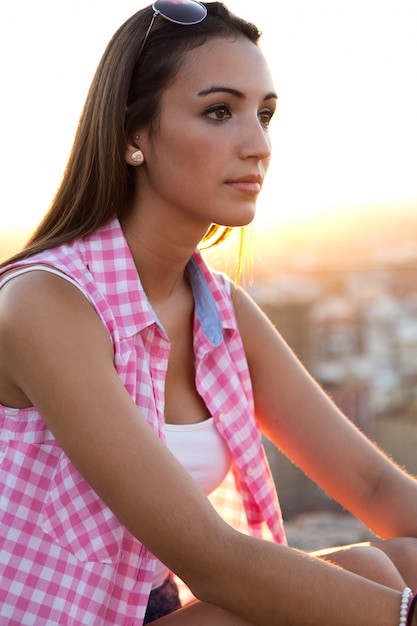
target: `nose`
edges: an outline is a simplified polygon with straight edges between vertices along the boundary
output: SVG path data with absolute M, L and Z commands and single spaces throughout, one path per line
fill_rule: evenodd
M 271 155 L 271 139 L 268 130 L 263 127 L 259 120 L 257 114 L 254 119 L 248 120 L 245 126 L 244 134 L 241 146 L 241 158 L 245 159 L 252 158 L 259 160 L 269 159 Z

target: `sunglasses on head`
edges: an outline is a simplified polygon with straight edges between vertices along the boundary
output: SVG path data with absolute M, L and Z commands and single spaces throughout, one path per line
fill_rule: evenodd
M 197 0 L 155 0 L 152 6 L 154 12 L 145 36 L 137 58 L 139 59 L 142 54 L 145 45 L 155 20 L 158 15 L 160 15 L 171 22 L 182 25 L 190 25 L 197 24 L 204 20 L 207 15 L 207 8 Z

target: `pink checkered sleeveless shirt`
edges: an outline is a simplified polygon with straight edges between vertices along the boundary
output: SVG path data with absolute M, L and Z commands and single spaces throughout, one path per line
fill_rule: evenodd
M 125 529 L 89 486 L 65 455 L 35 408 L 13 409 L 0 405 L 0 626 L 138 626 L 142 623 L 152 583 L 155 557 Z M 196 360 L 196 384 L 220 432 L 228 443 L 234 460 L 231 472 L 210 498 L 226 520 L 248 533 L 285 543 L 281 513 L 255 419 L 250 377 L 229 294 L 222 277 L 211 272 L 197 251 L 187 266 L 195 301 L 194 339 Z M 95 307 L 113 342 L 116 368 L 122 382 L 154 430 L 163 438 L 164 406 L 163 392 L 169 352 L 169 342 L 153 312 L 143 290 L 119 223 L 116 219 L 92 235 L 20 262 L 19 267 L 39 263 L 56 268 L 73 280 Z

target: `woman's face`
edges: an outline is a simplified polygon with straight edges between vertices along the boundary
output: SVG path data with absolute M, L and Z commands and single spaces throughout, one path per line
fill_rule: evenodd
M 179 74 L 163 95 L 159 123 L 156 131 L 151 137 L 144 129 L 139 129 L 139 145 L 145 156 L 145 165 L 138 168 L 140 206 L 167 209 L 169 216 L 194 222 L 203 230 L 212 223 L 228 226 L 240 226 L 249 223 L 254 217 L 257 198 L 269 164 L 271 147 L 268 126 L 276 107 L 277 99 L 269 70 L 263 55 L 255 45 L 246 39 L 231 40 L 219 37 L 185 54 Z

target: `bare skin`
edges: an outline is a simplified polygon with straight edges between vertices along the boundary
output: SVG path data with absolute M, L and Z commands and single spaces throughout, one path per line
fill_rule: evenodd
M 111 341 L 93 308 L 76 288 L 59 277 L 38 271 L 11 279 L 0 292 L 0 402 L 12 407 L 36 406 L 69 458 L 127 528 L 190 587 L 201 602 L 154 623 L 208 626 L 286 625 L 393 626 L 399 622 L 400 591 L 408 580 L 415 580 L 416 559 L 404 556 L 417 537 L 417 485 L 359 433 L 337 410 L 312 380 L 262 313 L 241 289 L 234 294 L 234 305 L 252 377 L 257 416 L 266 434 L 328 492 L 384 538 L 411 537 L 402 543 L 381 543 L 380 547 L 354 549 L 325 557 L 334 563 L 282 546 L 245 536 L 225 525 L 195 483 L 151 429 L 115 373 Z M 122 226 L 148 298 L 167 331 L 172 344 L 166 388 L 166 421 L 203 420 L 209 415 L 195 389 L 192 341 L 193 300 L 184 267 L 211 222 L 236 226 L 251 222 L 255 213 L 256 199 L 268 167 L 271 148 L 267 120 L 277 106 L 271 77 L 261 52 L 248 41 L 217 39 L 186 54 L 181 73 L 164 94 L 157 134 L 151 137 L 146 128 L 139 128 L 126 147 L 126 160 L 138 146 L 145 153 L 145 164 L 137 169 L 137 194 Z

